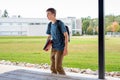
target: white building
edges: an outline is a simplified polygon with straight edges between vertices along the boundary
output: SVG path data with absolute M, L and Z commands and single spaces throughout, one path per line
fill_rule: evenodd
M 0 36 L 46 36 L 46 34 L 47 26 L 49 22 L 47 18 L 0 18 Z M 62 20 L 69 28 L 71 35 L 72 35 L 73 30 L 72 32 L 73 27 L 75 31 L 75 27 L 72 26 L 76 26 L 76 20 L 71 18 L 62 18 L 59 20 Z

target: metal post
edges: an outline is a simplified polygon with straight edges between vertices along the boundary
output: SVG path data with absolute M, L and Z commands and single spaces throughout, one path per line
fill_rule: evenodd
M 104 51 L 104 0 L 98 0 L 99 4 L 98 2 L 99 6 L 98 4 L 99 12 L 99 39 L 98 37 L 99 45 L 99 62 L 98 60 L 99 64 L 98 67 L 99 65 L 99 79 L 104 79 L 105 77 L 105 67 L 104 69 L 105 64 L 105 60 L 104 56 L 105 58 Z

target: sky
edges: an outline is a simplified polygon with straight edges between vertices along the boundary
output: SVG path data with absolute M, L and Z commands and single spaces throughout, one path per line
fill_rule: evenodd
M 51 7 L 56 9 L 57 11 L 57 16 L 56 16 L 57 18 L 74 17 L 78 18 L 85 17 L 91 16 L 89 17 L 94 18 L 98 17 L 98 0 L 0 0 L 0 15 L 2 15 L 4 10 L 6 9 L 7 10 L 10 17 L 14 15 L 20 15 L 25 18 L 46 18 L 46 9 L 50 8 Z M 105 15 L 111 14 L 116 15 L 120 15 L 120 10 L 119 6 L 120 4 L 120 0 L 105 0 Z

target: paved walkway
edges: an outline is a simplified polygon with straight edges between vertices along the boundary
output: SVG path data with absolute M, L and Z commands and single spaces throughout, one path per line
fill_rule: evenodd
M 83 74 L 73 73 L 67 72 L 67 76 L 61 75 L 50 74 L 50 71 L 48 70 L 39 69 L 31 68 L 21 67 L 17 66 L 3 65 L 0 64 L 0 80 L 101 80 L 97 78 L 99 77 L 98 76 L 90 75 Z M 104 80 L 120 80 L 120 78 L 118 78 L 106 77 L 106 79 Z

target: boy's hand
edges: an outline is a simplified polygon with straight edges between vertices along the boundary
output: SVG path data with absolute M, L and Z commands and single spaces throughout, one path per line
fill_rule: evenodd
M 65 46 L 63 53 L 64 57 L 65 56 L 68 54 L 68 50 Z

